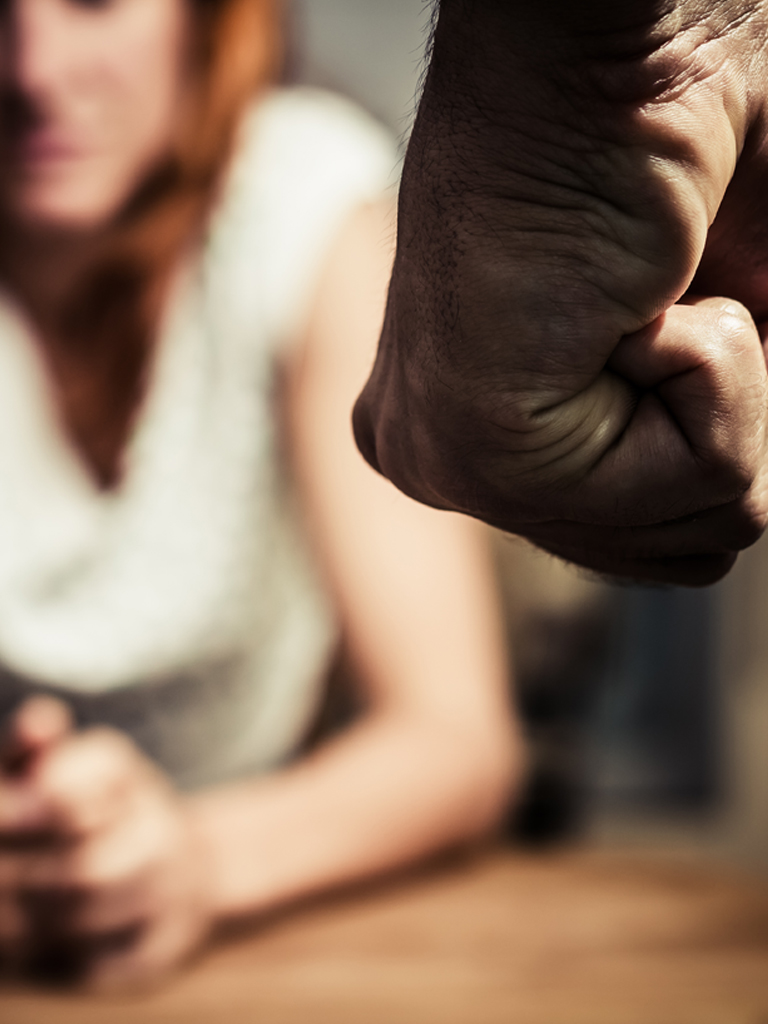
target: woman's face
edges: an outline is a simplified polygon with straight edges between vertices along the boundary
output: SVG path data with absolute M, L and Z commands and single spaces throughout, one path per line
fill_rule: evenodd
M 188 0 L 0 0 L 0 205 L 22 226 L 75 230 L 91 229 L 106 224 L 118 211 L 149 170 L 168 152 L 173 140 L 184 93 L 189 22 Z

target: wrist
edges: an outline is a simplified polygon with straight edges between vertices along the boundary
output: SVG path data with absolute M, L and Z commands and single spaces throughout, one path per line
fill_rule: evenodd
M 765 17 L 749 0 L 722 0 L 717 5 L 697 0 L 580 0 L 579 4 L 568 0 L 441 0 L 434 33 L 430 76 L 447 77 L 440 87 L 452 85 L 455 98 L 465 97 L 469 104 L 493 102 L 505 83 L 532 96 L 537 78 L 552 79 L 568 90 L 577 111 L 583 100 L 591 111 L 595 102 L 634 104 L 653 100 L 681 79 L 681 61 L 702 43 L 739 32 L 742 22 L 748 30 L 734 50 L 748 54 L 755 20 Z
M 228 867 L 216 817 L 216 806 L 204 793 L 184 797 L 184 811 L 188 826 L 191 847 L 198 865 L 199 886 L 201 901 L 211 925 L 232 914 L 230 906 L 232 899 L 228 887 Z
M 207 903 L 212 922 L 246 915 L 251 916 L 271 908 L 280 898 L 279 886 L 275 884 L 275 873 L 268 854 L 269 846 L 257 813 L 253 813 L 258 799 L 248 782 L 199 792 L 186 797 L 187 816 L 200 854 Z

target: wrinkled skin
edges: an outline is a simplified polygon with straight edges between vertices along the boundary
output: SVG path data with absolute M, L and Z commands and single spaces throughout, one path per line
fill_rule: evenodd
M 768 333 L 768 215 L 766 106 L 768 5 L 759 1 L 593 0 L 576 5 L 567 0 L 444 0 L 435 36 L 433 58 L 406 162 L 400 201 L 398 249 L 382 340 L 374 370 L 354 412 L 357 441 L 369 461 L 403 490 L 426 504 L 470 513 L 581 565 L 620 576 L 697 585 L 718 580 L 765 528 L 768 500 L 765 473 L 768 382 L 761 339 Z

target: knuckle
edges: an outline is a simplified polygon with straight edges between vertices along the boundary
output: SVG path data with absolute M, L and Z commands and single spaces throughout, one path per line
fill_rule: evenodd
M 733 330 L 737 335 L 747 331 L 752 338 L 756 330 L 752 316 L 748 309 L 738 300 L 727 298 L 722 304 L 720 315 L 722 328 L 726 331 Z
M 708 462 L 716 477 L 716 484 L 725 501 L 738 500 L 748 492 L 755 480 L 755 469 L 749 460 L 742 458 L 734 458 L 733 453 L 726 449 L 711 452 Z
M 440 508 L 459 508 L 455 497 L 467 472 L 466 460 L 462 461 L 455 457 L 451 440 L 433 426 L 429 418 L 413 416 L 406 424 L 394 416 L 381 423 L 376 433 L 375 452 L 370 464 L 405 494 L 421 503 Z
M 705 319 L 697 321 L 695 328 L 691 325 L 694 331 L 693 342 L 698 346 L 701 340 L 700 333 L 701 327 L 708 323 L 711 327 L 705 333 L 718 348 L 731 339 L 748 338 L 753 346 L 757 340 L 757 332 L 754 320 L 749 310 L 737 299 L 712 296 L 695 300 L 691 305 L 698 311 L 704 313 Z
M 734 410 L 733 416 L 712 416 L 699 440 L 695 453 L 703 474 L 703 481 L 710 494 L 710 504 L 718 504 L 746 498 L 754 492 L 756 482 L 760 476 L 763 457 L 762 424 L 755 421 L 755 417 L 746 407 L 751 398 L 745 394 L 742 410 Z
M 377 450 L 377 438 L 369 402 L 368 389 L 366 389 L 358 399 L 353 410 L 352 421 L 353 431 L 357 447 L 365 460 L 378 473 L 382 472 L 379 462 Z
M 116 873 L 112 864 L 104 857 L 92 850 L 86 848 L 79 851 L 71 857 L 66 876 L 67 887 L 79 893 L 83 899 L 91 899 L 103 890 L 108 888 L 116 883 Z
M 83 737 L 83 741 L 89 745 L 92 755 L 112 763 L 129 761 L 133 759 L 135 749 L 131 740 L 121 731 L 113 727 L 105 725 L 100 725 L 91 728 Z
M 720 554 L 704 554 L 696 556 L 688 556 L 669 560 L 663 573 L 657 573 L 656 578 L 658 582 L 696 587 L 707 587 L 717 582 L 726 576 L 735 563 L 736 557 L 734 553 L 724 553 Z
M 121 782 L 132 766 L 135 756 L 131 742 L 117 730 L 100 726 L 78 735 L 51 755 L 42 771 L 42 780 L 49 790 L 65 799 L 72 793 L 107 789 Z
M 763 496 L 754 499 L 751 495 L 748 499 L 739 503 L 733 534 L 733 546 L 735 550 L 742 550 L 751 546 L 760 539 L 768 525 L 768 504 Z
M 750 389 L 756 392 L 764 392 L 765 374 L 765 359 L 756 326 L 749 312 L 737 303 L 729 301 L 719 313 L 717 319 L 717 329 L 710 345 L 710 354 L 717 366 L 719 372 L 732 382 L 738 393 L 742 393 L 744 381 L 754 375 L 762 387 Z

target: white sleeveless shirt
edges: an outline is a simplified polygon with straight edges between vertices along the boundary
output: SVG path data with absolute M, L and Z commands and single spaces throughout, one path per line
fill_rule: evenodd
M 302 325 L 329 246 L 355 206 L 379 196 L 392 182 L 397 157 L 387 134 L 347 101 L 311 89 L 276 90 L 252 110 L 243 123 L 239 149 L 202 248 L 183 268 L 167 306 L 150 386 L 126 453 L 124 480 L 112 493 L 99 491 L 61 429 L 30 327 L 7 296 L 0 305 L 0 714 L 6 714 L 31 692 L 51 692 L 67 700 L 81 723 L 105 722 L 124 730 L 185 789 L 275 767 L 295 750 L 316 708 L 335 634 L 332 614 L 316 576 L 280 447 L 275 406 L 276 359 Z

